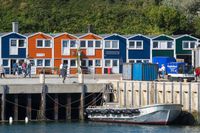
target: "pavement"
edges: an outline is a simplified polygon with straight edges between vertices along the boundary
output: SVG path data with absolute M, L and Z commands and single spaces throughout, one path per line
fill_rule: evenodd
M 41 84 L 41 80 L 39 75 L 32 75 L 32 76 L 30 79 L 29 77 L 23 78 L 23 76 L 21 75 L 17 76 L 13 75 L 6 75 L 6 78 L 0 78 L 0 85 L 18 84 Z M 121 74 L 115 74 L 107 75 L 109 74 L 97 75 L 85 74 L 84 73 L 83 78 L 84 83 L 108 83 L 110 79 L 111 80 L 120 80 L 121 78 Z M 45 83 L 47 84 L 67 84 L 78 83 L 78 75 L 70 75 L 67 79 L 66 77 L 65 83 L 63 83 L 63 78 L 58 76 L 59 75 L 45 75 Z

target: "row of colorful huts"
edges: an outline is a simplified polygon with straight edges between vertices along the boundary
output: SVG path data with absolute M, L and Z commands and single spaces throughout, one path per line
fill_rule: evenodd
M 19 63 L 20 66 L 24 61 L 29 61 L 33 64 L 31 65 L 36 68 L 36 73 L 40 72 L 42 68 L 49 70 L 49 73 L 53 72 L 58 69 L 61 63 L 68 65 L 70 69 L 70 74 L 74 74 L 77 73 L 77 50 L 79 49 L 81 52 L 81 60 L 80 64 L 84 67 L 93 69 L 96 74 L 100 74 L 107 73 L 110 69 L 114 73 L 122 73 L 122 64 L 130 62 L 152 62 L 152 58 L 158 56 L 173 57 L 177 59 L 183 59 L 186 63 L 192 64 L 192 51 L 197 47 L 199 39 L 190 35 L 182 35 L 170 36 L 163 34 L 162 35 L 150 36 L 140 34 L 128 35 L 111 34 L 103 35 L 98 35 L 93 33 L 79 34 L 60 33 L 54 34 L 48 34 L 41 32 L 29 34 L 22 34 L 18 33 L 18 30 L 14 29 L 9 33 L 0 33 L 0 64 L 2 64 L 6 70 L 6 73 L 12 73 L 12 68 L 14 63 Z

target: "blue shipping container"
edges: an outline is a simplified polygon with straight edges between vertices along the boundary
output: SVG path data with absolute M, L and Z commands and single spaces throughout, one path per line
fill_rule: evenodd
M 125 80 L 132 80 L 132 76 L 133 64 L 131 63 L 124 63 L 123 66 L 122 79 Z
M 153 57 L 152 60 L 153 65 L 154 64 L 158 64 L 158 65 L 160 69 L 163 63 L 166 69 L 167 68 L 167 64 L 171 62 L 176 62 L 176 59 L 172 57 L 159 56 L 157 57 Z
M 132 78 L 133 80 L 146 81 L 152 81 L 157 79 L 158 77 L 158 66 L 157 64 L 143 63 L 134 63 L 133 65 Z

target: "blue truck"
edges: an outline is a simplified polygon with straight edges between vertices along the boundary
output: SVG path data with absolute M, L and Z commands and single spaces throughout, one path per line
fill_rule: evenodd
M 181 82 L 185 79 L 189 82 L 195 79 L 195 77 L 193 67 L 184 62 L 171 62 L 167 64 L 166 70 L 168 77 L 169 80 L 172 81 L 179 81 Z

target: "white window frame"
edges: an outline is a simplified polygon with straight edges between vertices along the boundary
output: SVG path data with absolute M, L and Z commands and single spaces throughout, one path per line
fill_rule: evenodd
M 48 68 L 52 67 L 52 60 L 49 58 L 42 59 L 38 58 L 39 59 L 35 59 L 35 66 L 38 67 L 44 67 Z M 50 66 L 45 66 L 45 60 L 50 60 Z M 42 66 L 38 66 L 37 62 L 38 60 L 42 60 Z
M 61 54 L 64 56 L 69 56 L 70 54 L 70 40 L 66 39 L 62 39 L 61 44 Z M 63 49 L 63 43 L 64 41 L 68 41 L 68 44 L 69 54 L 64 54 Z
M 52 40 L 50 39 L 36 39 L 36 48 L 52 48 Z M 45 46 L 45 41 L 48 40 L 50 41 L 50 46 L 48 47 Z M 42 41 L 42 47 L 38 47 L 38 42 L 39 40 Z
M 77 66 L 77 60 L 75 59 L 69 59 L 68 65 L 69 63 L 70 68 L 76 68 Z M 75 60 L 75 66 L 71 66 L 71 61 L 74 60 Z
M 129 40 L 128 43 L 128 49 L 139 50 L 143 50 L 143 41 L 141 40 Z M 140 42 L 142 46 L 140 47 L 142 48 L 137 48 L 137 42 Z M 134 42 L 134 47 L 130 47 L 130 42 Z
M 195 48 L 196 48 L 196 41 L 182 41 L 182 49 L 185 50 L 191 50 Z M 188 42 L 188 48 L 184 48 L 184 43 L 187 42 Z M 194 48 L 191 48 L 191 43 L 195 43 L 195 44 Z
M 22 38 L 18 39 L 18 48 L 26 48 L 26 39 L 20 39 Z M 24 46 L 22 47 L 19 46 L 19 42 L 20 40 L 24 40 Z
M 102 67 L 102 60 L 100 59 L 95 59 L 94 62 L 94 66 L 97 67 Z M 97 60 L 101 61 L 100 62 L 100 66 L 97 66 L 96 63 Z
M 144 61 L 148 61 L 146 62 L 150 63 L 150 59 L 130 59 L 129 58 L 128 63 L 130 63 L 130 61 L 134 61 L 131 63 L 137 63 L 137 61 L 141 61 L 141 63 L 147 63 Z
M 175 45 L 174 42 L 175 41 L 152 41 L 152 49 L 155 50 L 174 50 Z M 153 45 L 154 42 L 157 42 L 158 44 L 158 48 L 154 48 Z M 171 42 L 172 44 L 172 48 L 167 48 L 168 42 Z
M 87 40 L 80 40 L 80 48 L 83 49 L 87 48 Z M 85 47 L 81 47 L 81 41 L 85 41 Z
M 9 67 L 10 66 L 9 63 L 9 59 L 2 59 L 2 65 L 5 67 Z M 8 63 L 8 65 L 6 66 L 3 65 L 3 61 L 6 60 Z
M 69 40 L 69 45 L 70 49 L 77 49 L 77 41 L 75 40 Z M 74 41 L 75 43 L 75 47 L 71 47 L 71 42 Z
M 104 49 L 119 49 L 119 40 L 104 40 Z M 117 48 L 113 48 L 112 45 L 113 47 L 113 41 L 116 41 L 117 43 Z M 108 48 L 105 47 L 106 42 L 110 42 L 110 47 Z

